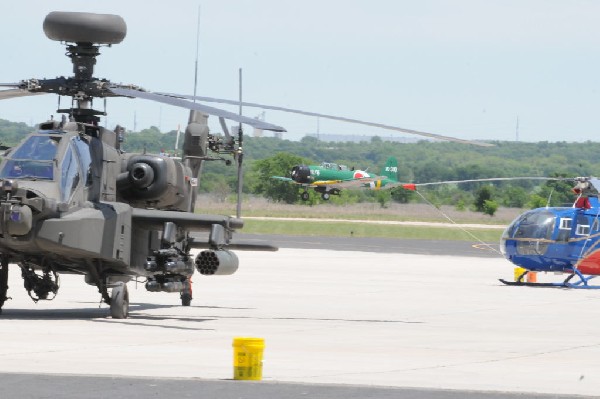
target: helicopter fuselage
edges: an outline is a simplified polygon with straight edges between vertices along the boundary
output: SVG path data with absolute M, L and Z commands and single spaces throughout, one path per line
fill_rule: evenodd
M 523 214 L 513 221 L 505 231 L 501 240 L 501 247 L 504 257 L 516 265 L 532 271 L 574 273 L 576 271 L 588 275 L 600 275 L 600 204 L 597 197 L 591 196 L 587 207 L 570 207 L 540 208 L 532 210 Z

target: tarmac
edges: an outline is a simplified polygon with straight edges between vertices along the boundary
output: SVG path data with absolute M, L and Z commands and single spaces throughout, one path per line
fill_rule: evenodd
M 405 254 L 284 248 L 277 252 L 238 252 L 241 267 L 235 275 L 206 277 L 195 274 L 192 307 L 181 307 L 178 294 L 147 292 L 142 283 L 129 282 L 130 318 L 123 320 L 112 320 L 95 287 L 86 285 L 81 276 L 61 275 L 61 288 L 55 300 L 33 303 L 23 288 L 18 268 L 11 266 L 9 297 L 0 320 L 0 373 L 24 373 L 99 376 L 122 376 L 188 379 L 231 380 L 233 376 L 233 337 L 264 337 L 263 381 L 389 387 L 408 387 L 495 392 L 517 392 L 591 396 L 600 394 L 600 320 L 597 316 L 600 291 L 503 286 L 497 278 L 513 279 L 513 266 L 503 258 Z M 560 278 L 552 275 L 539 276 L 539 280 Z

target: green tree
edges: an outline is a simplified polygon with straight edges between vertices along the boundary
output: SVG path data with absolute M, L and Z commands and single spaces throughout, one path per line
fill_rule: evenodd
M 376 199 L 379 204 L 380 204 L 381 208 L 386 208 L 388 203 L 391 201 L 391 194 L 389 190 L 378 190 L 376 194 Z
M 481 212 L 485 212 L 485 207 L 486 201 L 492 200 L 493 191 L 493 187 L 489 185 L 485 185 L 478 189 L 475 196 L 474 206 L 476 211 Z
M 408 203 L 415 198 L 415 194 L 414 191 L 409 190 L 405 189 L 402 187 L 398 187 L 391 190 L 390 189 L 391 198 L 395 201 L 401 203 Z
M 484 201 L 483 212 L 488 215 L 493 216 L 495 216 L 494 215 L 498 208 L 498 203 L 492 200 L 486 200 Z
M 298 186 L 288 181 L 282 181 L 271 178 L 274 176 L 280 176 L 285 177 L 289 176 L 291 169 L 296 165 L 309 163 L 306 159 L 289 153 L 280 152 L 271 157 L 253 162 L 252 170 L 256 175 L 254 186 L 252 188 L 252 192 L 256 194 L 261 194 L 270 199 L 277 202 L 295 203 L 299 200 Z
M 521 208 L 525 206 L 528 200 L 528 196 L 527 192 L 524 188 L 520 187 L 507 187 L 502 190 L 502 204 L 507 207 L 516 208 Z
M 539 195 L 533 193 L 530 197 L 528 203 L 527 201 L 527 206 L 532 209 L 540 208 L 546 206 L 547 200 Z

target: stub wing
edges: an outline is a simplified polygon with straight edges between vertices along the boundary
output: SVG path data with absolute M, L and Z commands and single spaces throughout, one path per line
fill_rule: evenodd
M 211 226 L 217 224 L 229 229 L 243 228 L 243 220 L 238 218 L 220 215 L 198 214 L 187 212 L 153 210 L 134 208 L 132 211 L 132 220 L 135 225 L 141 226 L 146 228 L 159 230 L 163 228 L 165 222 L 172 222 L 183 228 L 193 231 L 205 231 L 210 230 Z

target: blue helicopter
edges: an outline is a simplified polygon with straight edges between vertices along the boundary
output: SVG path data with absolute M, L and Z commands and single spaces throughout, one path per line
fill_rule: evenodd
M 526 270 L 514 281 L 499 280 L 506 285 L 599 289 L 600 285 L 589 284 L 590 280 L 600 275 L 600 202 L 597 195 L 600 190 L 600 179 L 589 177 L 579 177 L 575 179 L 576 184 L 572 191 L 578 196 L 571 207 L 547 207 L 534 209 L 519 216 L 507 227 L 501 238 L 500 249 L 506 260 Z M 528 282 L 524 279 L 530 272 L 543 272 L 563 273 L 568 276 L 561 282 Z M 524 179 L 530 178 L 505 178 L 416 184 L 404 184 L 403 188 L 415 191 L 417 186 L 451 183 Z

